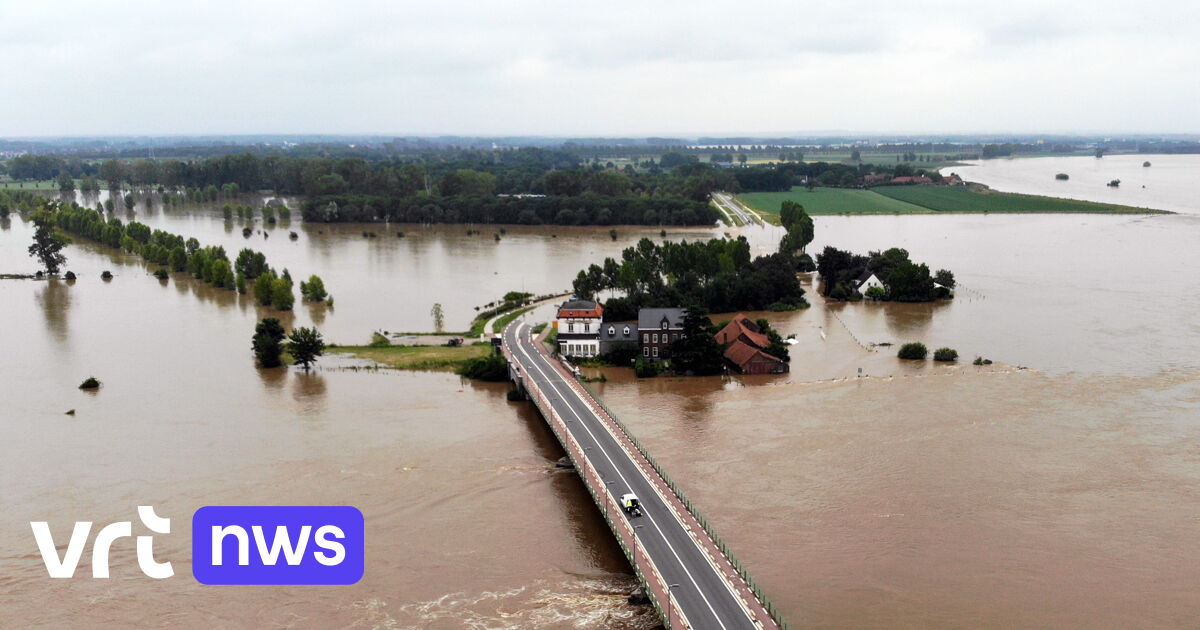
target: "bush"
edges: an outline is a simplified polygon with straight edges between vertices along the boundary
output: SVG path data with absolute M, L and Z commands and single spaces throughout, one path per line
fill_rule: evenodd
M 639 354 L 634 362 L 635 375 L 639 378 L 651 378 L 656 376 L 660 373 L 660 368 L 659 364 L 646 361 L 644 357 Z
M 378 348 L 385 347 L 389 347 L 391 343 L 387 336 L 377 331 L 372 333 L 372 339 L 368 346 Z
M 979 366 L 986 365 L 992 365 L 992 360 L 984 358 L 978 355 L 973 361 L 973 365 Z
M 106 270 L 101 273 L 101 278 L 105 280 L 110 280 L 113 278 L 113 274 L 110 271 Z
M 101 383 L 94 377 L 89 377 L 83 381 L 79 387 L 79 389 L 95 389 L 99 388 Z
M 161 280 L 168 280 L 169 274 L 167 270 L 163 268 L 160 268 L 154 271 L 154 276 Z
M 486 356 L 472 358 L 466 361 L 457 372 L 461 376 L 477 380 L 496 382 L 502 382 L 508 380 L 508 363 L 502 356 L 491 354 Z
M 321 301 L 325 300 L 328 294 L 321 278 L 315 274 L 310 276 L 307 282 L 301 280 L 300 289 L 303 299 L 309 301 Z
M 64 276 L 65 281 L 66 280 L 73 281 L 77 278 L 73 271 L 67 271 Z
M 957 351 L 948 347 L 943 347 L 938 349 L 934 353 L 934 360 L 941 362 L 952 362 L 957 361 L 958 357 Z
M 914 360 L 925 360 L 928 353 L 927 347 L 922 343 L 915 342 L 902 345 L 898 353 L 899 359 Z

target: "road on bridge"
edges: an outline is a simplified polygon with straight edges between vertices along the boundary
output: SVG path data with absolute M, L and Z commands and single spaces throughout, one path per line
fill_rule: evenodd
M 630 518 L 621 513 L 613 518 L 629 518 L 636 535 L 671 589 L 680 608 L 693 629 L 733 630 L 762 628 L 751 617 L 745 605 L 672 512 L 652 485 L 647 474 L 635 461 L 553 361 L 536 347 L 529 324 L 515 321 L 505 329 L 503 339 L 517 363 L 523 379 L 536 385 L 561 418 L 607 484 L 607 491 L 616 499 L 629 492 L 637 496 L 644 509 L 644 516 Z
M 730 193 L 714 192 L 711 196 L 717 205 L 729 213 L 744 225 L 753 225 L 757 223 L 761 223 L 761 219 L 753 213 L 748 211 L 739 201 L 735 200 Z

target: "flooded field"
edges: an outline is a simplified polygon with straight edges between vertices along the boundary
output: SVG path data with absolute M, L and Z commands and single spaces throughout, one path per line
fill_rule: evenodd
M 956 301 L 933 305 L 825 304 L 810 291 L 811 310 L 768 315 L 782 332 L 797 334 L 790 375 L 749 379 L 634 379 L 610 368 L 602 395 L 680 481 L 795 627 L 1191 627 L 1200 622 L 1197 494 L 1200 483 L 1200 259 L 1200 216 L 960 216 L 817 217 L 815 251 L 827 244 L 859 251 L 902 245 L 916 260 L 953 270 L 962 286 Z M 562 451 L 529 407 L 504 401 L 505 387 L 472 383 L 447 374 L 345 371 L 329 356 L 315 373 L 255 369 L 248 349 L 255 320 L 271 311 L 178 274 L 160 283 L 137 258 L 80 241 L 66 251 L 77 281 L 0 280 L 0 381 L 5 385 L 0 427 L 0 627 L 97 627 L 650 628 L 655 620 L 623 602 L 635 579 L 579 482 L 552 466 Z M 431 331 L 430 306 L 442 303 L 449 329 L 465 329 L 476 307 L 515 289 L 541 293 L 567 289 L 577 270 L 659 230 L 620 228 L 528 228 L 485 226 L 470 236 L 466 226 L 305 225 L 296 220 L 243 239 L 240 222 L 224 223 L 217 208 L 166 211 L 138 206 L 137 220 L 237 252 L 247 242 L 297 277 L 318 273 L 336 299 L 336 308 L 296 304 L 295 325 L 316 324 L 333 342 L 363 343 L 373 330 Z M 367 517 L 367 571 L 361 583 L 343 589 L 201 587 L 189 576 L 190 513 L 204 504 L 356 504 Z M 156 553 L 174 562 L 177 578 L 153 582 L 136 571 L 131 542 L 114 546 L 114 580 L 49 581 L 27 523 L 48 519 L 57 535 L 73 520 L 129 521 L 140 503 L 172 518 L 173 534 L 157 537 Z M 989 368 L 904 365 L 871 343 L 914 340 L 995 359 Z M 0 273 L 29 272 L 31 226 L 15 214 L 0 225 Z M 781 233 L 771 227 L 744 230 L 759 253 L 774 247 Z M 708 238 L 718 230 L 668 230 L 667 239 Z M 75 389 L 90 374 L 105 384 L 96 394 Z

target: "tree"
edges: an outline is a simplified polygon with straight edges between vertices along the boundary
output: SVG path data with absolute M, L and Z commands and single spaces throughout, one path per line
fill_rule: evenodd
M 106 181 L 110 190 L 115 190 L 119 189 L 122 182 L 127 178 L 126 169 L 124 163 L 114 159 L 104 160 L 100 166 L 98 174 L 100 178 Z
M 301 365 L 307 372 L 310 368 L 311 364 L 316 362 L 318 358 L 323 355 L 325 344 L 321 335 L 315 328 L 300 327 L 293 330 L 286 345 L 288 351 L 292 356 L 295 365 Z
M 934 353 L 934 360 L 941 362 L 952 362 L 957 361 L 958 357 L 957 351 L 948 347 L 943 347 L 938 349 Z
M 935 274 L 934 279 L 936 283 L 951 289 L 955 287 L 955 279 L 953 274 L 951 271 L 944 269 L 938 269 Z
M 781 241 L 780 252 L 793 254 L 801 252 L 811 243 L 815 236 L 815 226 L 812 218 L 807 213 L 802 205 L 786 199 L 781 205 L 780 214 L 781 224 L 788 231 Z
M 70 241 L 64 236 L 56 232 L 52 215 L 43 210 L 33 214 L 33 221 L 36 227 L 33 239 L 33 243 L 28 249 L 29 255 L 38 259 L 46 269 L 47 273 L 52 274 L 58 273 L 59 268 L 66 263 L 66 256 L 60 252 Z
M 723 349 L 716 339 L 706 310 L 699 307 L 689 307 L 684 315 L 682 336 L 670 345 L 672 369 L 680 373 L 699 375 L 710 375 L 722 373 L 723 368 Z
M 747 164 L 748 157 L 745 153 L 740 153 L 736 156 L 738 161 L 743 168 Z
M 301 293 L 304 299 L 308 301 L 322 301 L 326 299 L 327 293 L 321 278 L 314 274 L 307 281 L 301 281 L 300 286 Z
M 266 272 L 254 279 L 252 290 L 255 301 L 261 306 L 271 306 L 274 295 L 274 286 L 276 279 L 275 275 L 270 272 Z
M 56 181 L 61 192 L 73 192 L 75 189 L 75 184 L 74 180 L 68 172 L 61 172 Z
M 292 282 L 286 278 L 281 277 L 274 280 L 272 284 L 271 303 L 277 310 L 284 311 L 292 310 L 294 303 L 294 295 L 292 291 Z
M 861 162 L 861 155 L 859 150 L 853 150 L 851 153 L 850 159 L 855 162 Z
M 261 368 L 271 368 L 281 366 L 282 341 L 285 335 L 283 327 L 277 318 L 268 317 L 261 320 L 256 326 L 255 333 L 252 340 L 252 348 Z
M 444 315 L 442 305 L 439 303 L 435 303 L 432 307 L 430 313 L 433 319 L 436 332 L 442 332 L 444 327 Z

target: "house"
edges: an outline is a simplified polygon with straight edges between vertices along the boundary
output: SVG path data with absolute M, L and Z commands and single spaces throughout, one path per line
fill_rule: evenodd
M 892 175 L 887 173 L 881 173 L 877 174 L 869 174 L 864 176 L 864 185 L 868 186 L 872 186 L 890 183 L 892 179 Z
M 638 314 L 637 332 L 641 335 L 640 346 L 643 357 L 653 361 L 669 358 L 669 344 L 683 336 L 683 320 L 686 310 L 682 308 L 641 308 Z
M 739 313 L 716 335 L 717 341 L 725 346 L 724 356 L 730 367 L 744 374 L 776 374 L 789 372 L 788 363 L 764 350 L 770 345 L 769 337 L 760 330 L 758 325 L 743 314 Z
M 855 288 L 858 292 L 865 295 L 866 291 L 873 287 L 879 287 L 886 290 L 886 286 L 874 272 L 866 269 L 856 281 Z
M 558 350 L 561 355 L 571 357 L 590 357 L 600 354 L 600 330 L 602 323 L 603 306 L 596 302 L 574 298 L 560 305 L 555 323 L 557 331 Z
M 623 342 L 635 344 L 639 343 L 638 326 L 636 322 L 605 322 L 601 325 L 599 341 L 599 350 L 601 354 L 607 354 Z
M 927 185 L 932 183 L 932 179 L 924 176 L 903 176 L 899 177 L 896 177 L 891 180 L 891 185 Z
M 759 326 L 743 314 L 739 313 L 720 331 L 716 335 L 716 339 L 720 344 L 728 346 L 736 341 L 741 341 L 760 348 L 765 348 L 770 345 L 768 337 L 760 331 Z

